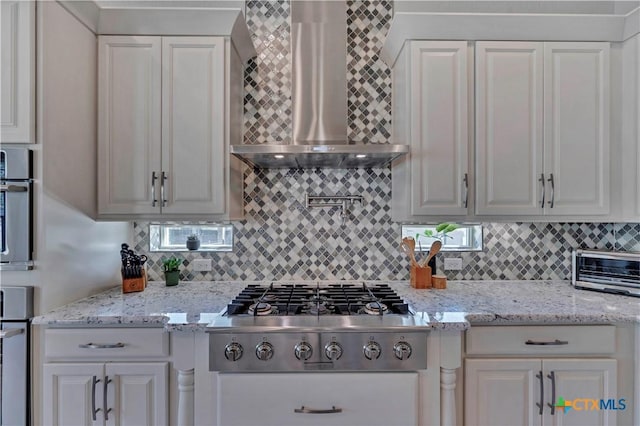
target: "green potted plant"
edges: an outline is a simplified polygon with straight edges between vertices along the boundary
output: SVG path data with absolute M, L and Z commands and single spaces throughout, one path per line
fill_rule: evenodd
M 196 250 L 200 247 L 200 241 L 198 235 L 194 234 L 192 234 L 187 237 L 186 245 L 187 249 L 191 251 Z
M 163 268 L 165 276 L 165 280 L 166 286 L 174 286 L 178 284 L 179 280 L 179 268 L 181 264 L 181 260 L 174 257 L 170 257 L 170 258 L 163 260 Z

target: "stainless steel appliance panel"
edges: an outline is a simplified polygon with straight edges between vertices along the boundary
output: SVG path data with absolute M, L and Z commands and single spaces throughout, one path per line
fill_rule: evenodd
M 32 250 L 32 151 L 25 148 L 8 148 L 0 150 L 0 269 L 27 270 L 32 268 L 31 258 Z
M 29 388 L 30 378 L 30 321 L 33 311 L 33 287 L 3 286 L 0 291 L 0 426 L 30 425 L 30 392 Z

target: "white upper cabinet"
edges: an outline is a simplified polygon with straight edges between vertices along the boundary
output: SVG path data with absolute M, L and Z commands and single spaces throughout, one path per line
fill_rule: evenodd
M 35 5 L 35 1 L 2 0 L 0 4 L 0 40 L 1 44 L 0 81 L 0 97 L 1 101 L 0 118 L 0 141 L 4 143 L 35 143 Z
M 147 214 L 160 213 L 160 204 L 158 198 L 161 151 L 161 39 L 157 37 L 131 36 L 100 37 L 98 51 L 99 61 L 98 180 L 99 204 L 99 214 Z
M 213 214 L 223 214 L 225 210 L 224 183 L 225 154 L 224 97 L 224 39 L 219 37 L 165 37 L 162 41 L 162 176 L 164 182 L 166 203 L 162 207 L 163 213 L 188 214 L 194 212 L 209 212 Z
M 476 47 L 477 60 L 476 72 L 476 213 L 481 214 L 515 214 L 528 215 L 541 213 L 542 192 L 540 181 L 543 171 L 543 43 L 529 42 L 477 42 Z
M 224 219 L 242 218 L 242 167 L 239 161 L 230 157 L 228 147 L 231 141 L 241 138 L 242 65 L 229 40 L 223 37 L 157 37 L 99 36 L 99 129 L 98 212 L 101 219 L 125 219 L 141 217 Z
M 394 138 L 396 143 L 409 143 L 411 154 L 393 163 L 392 190 L 392 217 L 396 220 L 405 220 L 417 216 L 466 215 L 469 198 L 468 186 L 470 177 L 468 167 L 468 148 L 469 144 L 468 125 L 468 47 L 466 41 L 411 41 L 404 50 L 394 68 L 393 78 L 394 90 Z
M 476 93 L 476 214 L 481 215 L 605 215 L 609 213 L 609 43 L 569 43 L 477 42 Z
M 548 195 L 545 210 L 547 214 L 609 214 L 609 204 L 609 43 L 545 43 L 544 86 L 545 157 L 544 164 Z

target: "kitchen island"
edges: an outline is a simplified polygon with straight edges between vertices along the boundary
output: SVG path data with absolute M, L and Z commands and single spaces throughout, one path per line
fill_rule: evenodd
M 404 281 L 386 282 L 409 305 L 414 313 L 425 318 L 425 330 L 429 335 L 427 357 L 429 366 L 417 374 L 419 424 L 458 424 L 463 415 L 461 392 L 463 385 L 462 364 L 476 375 L 463 378 L 475 386 L 483 385 L 481 367 L 495 359 L 498 366 L 506 365 L 510 357 L 535 356 L 539 364 L 547 356 L 540 348 L 557 358 L 571 356 L 573 361 L 594 362 L 593 357 L 597 355 L 607 368 L 601 371 L 609 385 L 618 381 L 618 390 L 633 406 L 637 404 L 638 390 L 633 390 L 638 348 L 637 328 L 640 323 L 640 299 L 578 290 L 565 281 L 454 281 L 444 290 L 415 290 Z M 113 380 L 126 387 L 128 370 L 134 371 L 130 384 L 148 380 L 147 389 L 164 388 L 164 398 L 158 389 L 138 401 L 153 401 L 144 413 L 156 412 L 144 418 L 155 424 L 222 424 L 216 408 L 226 396 L 224 404 L 229 407 L 228 392 L 222 392 L 223 381 L 231 376 L 209 371 L 210 342 L 205 330 L 249 282 L 183 282 L 176 287 L 166 287 L 163 282 L 151 282 L 144 292 L 123 294 L 119 286 L 60 308 L 33 319 L 42 331 L 44 370 L 44 417 L 55 415 L 55 407 L 46 407 L 59 399 L 50 393 L 54 385 L 90 362 L 101 361 L 103 373 L 88 372 L 86 387 L 90 389 L 92 380 Z M 514 354 L 506 343 L 528 337 L 549 339 L 549 330 L 560 333 L 552 339 L 562 340 L 569 336 L 572 343 L 562 347 L 533 347 L 534 351 Z M 126 344 L 126 348 L 107 348 L 80 353 L 77 347 L 88 342 Z M 597 424 L 618 424 L 612 415 L 599 420 Z M 465 408 L 466 423 L 480 415 Z M 632 413 L 617 416 L 632 425 Z M 103 408 L 119 413 L 117 405 Z M 477 344 L 469 346 L 473 335 Z M 465 404 L 472 406 L 468 394 Z M 587 337 L 575 337 L 582 331 Z M 499 336 L 489 344 L 491 336 Z

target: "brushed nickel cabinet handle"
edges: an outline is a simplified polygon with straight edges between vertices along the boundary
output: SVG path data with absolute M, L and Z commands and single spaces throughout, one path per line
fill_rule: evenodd
M 105 421 L 109 421 L 108 414 L 108 413 L 112 411 L 112 409 L 108 407 L 108 397 L 107 399 L 108 391 L 108 385 L 113 381 L 107 376 L 105 376 L 103 388 L 103 407 L 105 419 Z
M 539 409 L 539 415 L 543 415 L 544 403 L 544 382 L 543 384 L 544 379 L 543 372 L 540 370 L 538 374 L 536 374 L 536 378 L 540 379 L 539 380 L 540 386 L 540 402 L 535 404 Z
M 556 398 L 555 393 L 556 395 L 555 382 L 555 375 L 554 371 L 551 371 L 547 376 L 551 381 L 552 388 L 551 393 L 551 403 L 546 404 L 551 408 L 551 415 L 555 415 L 555 402 Z
M 167 201 L 165 195 L 165 183 L 168 178 L 168 177 L 167 173 L 163 171 L 161 174 L 161 204 L 163 208 L 167 205 Z
M 548 346 L 556 346 L 567 345 L 570 343 L 567 341 L 563 341 L 556 339 L 553 341 L 538 341 L 528 340 L 524 343 L 527 345 Z
M 295 414 L 296 413 L 311 414 L 324 414 L 341 413 L 342 409 L 341 408 L 337 408 L 333 405 L 331 409 L 314 409 L 303 406 L 301 406 L 301 408 L 294 409 Z
M 545 183 L 544 174 L 542 173 L 539 180 L 537 181 L 541 182 L 541 202 L 540 207 L 543 208 L 544 208 L 545 200 Z
M 465 173 L 463 179 L 463 181 L 465 189 L 463 201 L 463 207 L 466 208 L 468 207 L 468 173 Z
M 126 345 L 123 343 L 119 342 L 117 343 L 105 344 L 91 343 L 92 342 L 85 344 L 79 344 L 78 346 L 79 348 L 90 349 L 103 349 L 124 348 Z
M 555 192 L 554 177 L 552 172 L 548 181 L 551 185 L 551 200 L 548 202 L 550 206 L 550 208 L 554 208 L 555 196 Z
M 157 179 L 156 172 L 152 170 L 151 181 L 151 191 L 152 207 L 156 207 L 157 201 L 155 194 L 156 194 L 155 187 L 155 182 Z
M 96 378 L 98 377 L 94 375 L 92 379 L 92 420 L 94 421 L 98 420 L 97 419 L 96 413 L 100 411 L 100 407 L 96 409 L 96 384 L 101 380 Z

